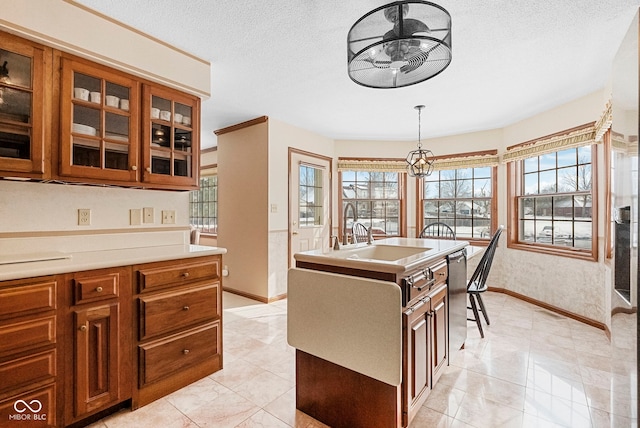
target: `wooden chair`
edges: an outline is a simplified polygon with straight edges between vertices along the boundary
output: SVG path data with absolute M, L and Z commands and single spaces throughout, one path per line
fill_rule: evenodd
M 367 242 L 368 236 L 368 228 L 363 224 L 359 222 L 354 222 L 352 226 L 352 236 L 356 238 L 356 242 L 360 243 L 361 242 Z
M 492 238 L 474 272 L 468 282 L 467 289 L 467 293 L 469 297 L 470 305 L 469 309 L 473 310 L 474 318 L 468 318 L 469 321 L 475 321 L 478 327 L 481 337 L 484 338 L 484 334 L 479 314 L 481 311 L 487 324 L 490 325 L 490 321 L 484 304 L 480 295 L 488 289 L 486 282 L 492 263 L 497 245 L 504 226 L 500 226 Z
M 450 226 L 445 223 L 441 222 L 433 222 L 424 227 L 420 233 L 419 238 L 444 238 L 451 239 L 455 240 L 456 238 L 454 230 Z

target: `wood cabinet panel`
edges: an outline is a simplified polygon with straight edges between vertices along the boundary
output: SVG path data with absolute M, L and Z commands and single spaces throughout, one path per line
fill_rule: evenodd
M 76 364 L 75 383 L 75 417 L 87 413 L 117 400 L 119 391 L 118 376 L 119 367 L 118 360 L 118 333 L 119 303 L 113 303 L 109 305 L 76 311 L 75 316 L 76 343 L 74 356 Z
M 8 355 L 36 349 L 44 346 L 55 345 L 56 341 L 56 317 L 53 315 L 42 318 L 32 319 L 25 321 L 6 323 L 0 324 L 0 358 Z
M 138 278 L 139 292 L 152 291 L 165 287 L 172 287 L 199 280 L 219 278 L 220 272 L 220 264 L 219 260 L 206 260 L 208 261 L 188 262 L 184 262 L 177 264 L 174 262 L 168 264 L 154 265 L 144 265 L 139 267 L 138 272 Z
M 217 321 L 175 335 L 144 344 L 139 346 L 140 356 L 139 386 L 143 387 L 197 364 L 221 352 L 221 323 Z
M 201 322 L 218 318 L 220 302 L 218 298 L 220 285 L 219 281 L 199 287 L 147 296 L 140 297 L 140 340 L 177 330 Z
M 0 386 L 0 391 L 4 392 L 44 380 L 52 379 L 56 374 L 56 350 L 52 349 L 47 351 L 16 359 L 0 364 L 0 379 L 2 379 Z
M 445 284 L 432 293 L 431 300 L 432 326 L 431 331 L 432 379 L 432 383 L 431 387 L 433 387 L 442 373 L 448 362 L 448 326 L 447 289 Z
M 31 284 L 21 284 L 4 288 L 0 288 L 0 318 L 7 318 L 18 315 L 25 315 L 48 310 L 52 310 L 56 308 L 56 280 L 44 280 L 40 282 L 38 281 Z
M 85 278 L 74 280 L 75 284 L 75 294 L 74 298 L 75 304 L 80 304 L 108 299 L 118 297 L 119 293 L 118 287 L 119 285 L 119 273 L 108 273 L 103 276 Z
M 40 388 L 17 395 L 0 402 L 0 421 L 8 421 L 9 426 L 35 428 L 56 427 L 58 422 L 56 410 L 56 384 L 51 384 L 43 388 Z

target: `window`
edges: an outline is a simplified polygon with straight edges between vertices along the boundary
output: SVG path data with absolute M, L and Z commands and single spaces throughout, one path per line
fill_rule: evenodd
M 425 226 L 433 222 L 442 222 L 448 224 L 455 232 L 457 238 L 470 239 L 489 239 L 492 235 L 492 221 L 495 217 L 496 204 L 494 187 L 495 167 L 487 166 L 464 168 L 436 171 L 430 176 L 425 178 L 422 185 L 421 210 L 421 223 L 418 227 L 417 234 Z
M 355 217 L 350 210 L 345 214 L 345 208 L 349 202 L 355 207 L 357 221 L 372 229 L 373 235 L 401 236 L 403 229 L 403 209 L 404 175 L 396 172 L 354 171 L 345 170 L 340 172 L 340 178 L 342 189 L 342 201 L 341 220 L 343 225 L 345 220 L 342 216 L 347 215 L 346 227 L 348 232 L 350 231 Z
M 510 171 L 509 176 L 516 180 L 509 186 L 513 193 L 512 208 L 517 224 L 513 225 L 517 232 L 511 235 L 511 246 L 533 249 L 544 252 L 572 254 L 577 257 L 595 259 L 596 255 L 595 229 L 596 225 L 595 192 L 596 187 L 594 183 L 596 148 L 595 144 L 579 147 L 575 147 L 529 157 L 509 164 Z
M 217 201 L 218 203 L 217 180 L 217 174 L 210 176 L 205 176 L 200 178 L 200 190 L 190 191 L 190 224 L 204 233 L 217 234 L 218 212 Z
M 300 164 L 299 169 L 299 223 L 300 227 L 318 226 L 323 224 L 323 169 L 309 165 Z

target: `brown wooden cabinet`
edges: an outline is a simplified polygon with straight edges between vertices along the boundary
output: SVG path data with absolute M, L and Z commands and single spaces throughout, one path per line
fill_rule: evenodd
M 7 33 L 0 32 L 0 175 L 5 176 L 47 178 L 50 173 L 50 145 L 51 95 L 52 49 Z
M 63 54 L 61 61 L 62 68 L 60 98 L 60 143 L 59 176 L 114 182 L 137 182 L 140 156 L 139 139 L 139 83 L 130 76 L 103 66 Z
M 200 98 L 149 81 L 0 31 L 0 177 L 52 178 L 68 181 L 179 190 L 195 190 L 199 185 L 200 122 Z M 144 98 L 140 95 L 144 86 Z
M 54 276 L 2 282 L 0 288 L 0 421 L 34 427 L 53 427 L 58 423 L 56 407 L 56 396 L 58 375 L 57 364 L 58 360 L 56 299 L 58 283 Z
M 135 299 L 137 342 L 137 375 L 138 383 L 133 394 L 133 409 L 138 408 L 191 383 L 222 368 L 222 311 L 221 256 L 211 256 L 186 260 L 159 262 L 133 266 L 137 284 L 137 293 Z
M 64 363 L 65 382 L 64 419 L 65 425 L 79 421 L 93 414 L 131 398 L 132 379 L 131 328 L 131 267 L 122 267 L 83 272 L 66 275 L 63 306 L 65 310 L 65 345 L 66 357 Z
M 143 88 L 142 128 L 143 154 L 143 182 L 156 185 L 186 186 L 184 188 L 193 188 L 198 186 L 199 172 L 199 123 L 200 99 L 166 88 L 145 84 Z
M 448 315 L 447 286 L 443 283 L 431 293 L 430 297 L 431 319 L 431 338 L 430 342 L 431 346 L 431 363 L 432 381 L 431 388 L 433 388 L 440 377 L 444 369 L 448 364 L 449 355 L 448 354 Z

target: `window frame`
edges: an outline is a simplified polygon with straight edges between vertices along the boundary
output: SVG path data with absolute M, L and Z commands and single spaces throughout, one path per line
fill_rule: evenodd
M 518 204 L 518 198 L 523 196 L 523 166 L 526 159 L 508 162 L 507 167 L 507 215 L 508 223 L 507 244 L 508 248 L 566 257 L 592 261 L 598 261 L 598 157 L 597 143 L 583 145 L 591 147 L 591 195 L 592 205 L 591 226 L 592 239 L 590 250 L 536 242 L 525 242 L 519 240 L 520 232 L 520 226 Z M 574 193 L 557 192 L 542 195 L 550 197 L 561 195 L 570 195 Z M 570 147 L 559 147 L 553 154 L 564 150 Z M 527 159 L 540 156 L 545 153 L 535 153 Z
M 498 225 L 498 200 L 497 196 L 498 190 L 498 166 L 487 166 L 469 165 L 451 169 L 442 169 L 445 171 L 454 171 L 458 169 L 479 168 L 491 168 L 491 215 L 489 235 L 485 238 L 472 238 L 462 237 L 458 238 L 467 241 L 472 245 L 483 246 L 487 246 L 491 238 L 497 229 Z M 416 235 L 417 237 L 426 225 L 424 221 L 424 184 L 422 180 L 418 180 L 416 187 L 416 209 L 417 213 L 416 222 Z M 463 157 L 471 155 L 471 153 L 463 153 L 456 156 Z M 473 199 L 473 197 L 469 198 L 461 198 L 462 200 Z M 455 197 L 453 200 L 457 200 Z
M 407 235 L 406 209 L 407 199 L 407 174 L 403 172 L 395 171 L 358 170 L 344 170 L 346 171 L 375 173 L 380 172 L 393 173 L 398 175 L 398 193 L 399 209 L 400 211 L 398 215 L 399 223 L 399 235 L 384 235 L 383 238 L 396 237 L 406 237 Z M 340 237 L 344 237 L 344 210 L 343 206 L 345 201 L 353 201 L 357 203 L 358 199 L 347 199 L 343 197 L 343 170 L 338 170 L 338 205 L 339 209 L 338 216 L 338 220 L 339 224 L 338 233 Z M 361 199 L 361 201 L 383 201 L 390 200 L 392 199 Z
M 200 232 L 201 236 L 217 237 L 218 233 L 218 206 L 218 193 L 216 190 L 216 200 L 214 201 L 216 208 L 215 210 L 216 216 L 212 216 L 210 215 L 205 218 L 215 219 L 215 232 L 213 232 L 209 229 L 205 230 L 193 224 L 192 219 L 191 212 L 192 204 L 194 203 L 191 198 L 192 198 L 193 192 L 202 192 L 202 180 L 208 178 L 212 177 L 216 177 L 216 183 L 215 187 L 218 188 L 217 172 L 215 173 L 201 174 L 199 180 L 199 188 L 195 190 L 189 192 L 189 223 L 191 227 L 201 231 Z

